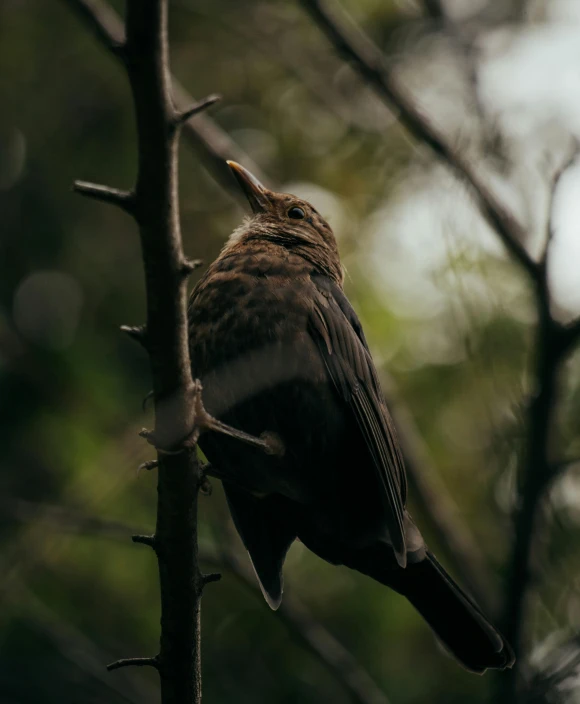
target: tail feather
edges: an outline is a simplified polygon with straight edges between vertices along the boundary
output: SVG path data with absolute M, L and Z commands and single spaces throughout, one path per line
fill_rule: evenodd
M 459 587 L 431 553 L 427 551 L 425 560 L 415 564 L 410 564 L 405 570 L 396 570 L 396 580 L 392 571 L 387 583 L 405 596 L 429 624 L 446 649 L 467 669 L 476 673 L 482 674 L 488 669 L 503 669 L 512 667 L 515 659 L 512 649 L 502 635 L 489 621 L 472 599 Z

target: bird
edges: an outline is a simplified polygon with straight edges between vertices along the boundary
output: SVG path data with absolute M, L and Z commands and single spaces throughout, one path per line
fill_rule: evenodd
M 239 163 L 227 162 L 252 211 L 230 236 L 222 251 L 191 291 L 188 306 L 188 331 L 192 374 L 202 382 L 205 409 L 217 419 L 251 435 L 276 437 L 278 451 L 267 452 L 211 430 L 200 435 L 199 445 L 210 464 L 219 470 L 232 520 L 249 555 L 266 603 L 274 610 L 280 606 L 283 592 L 283 565 L 288 549 L 297 540 L 326 562 L 354 569 L 406 597 L 428 624 L 441 644 L 464 668 L 475 673 L 512 667 L 515 660 L 512 648 L 471 597 L 452 578 L 433 555 L 408 512 L 405 467 L 394 424 L 386 404 L 362 326 L 343 290 L 344 273 L 332 228 L 310 203 L 295 196 L 270 190 Z

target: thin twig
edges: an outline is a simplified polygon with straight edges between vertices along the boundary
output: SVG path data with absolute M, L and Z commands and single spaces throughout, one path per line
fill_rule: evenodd
M 386 65 L 383 55 L 377 47 L 351 23 L 337 17 L 329 8 L 326 0 L 301 0 L 302 4 L 327 37 L 339 55 L 350 64 L 390 107 L 398 111 L 400 120 L 419 141 L 426 144 L 463 179 L 470 185 L 475 199 L 484 218 L 498 234 L 507 249 L 535 281 L 538 275 L 536 264 L 524 246 L 525 231 L 514 216 L 484 182 L 468 159 L 450 144 L 443 134 L 418 106 L 412 96 L 406 92 Z
M 152 667 L 159 670 L 159 663 L 157 657 L 137 657 L 135 658 L 130 658 L 120 659 L 109 664 L 105 667 L 108 671 L 112 671 L 126 667 L 134 666 L 141 667 L 145 666 Z

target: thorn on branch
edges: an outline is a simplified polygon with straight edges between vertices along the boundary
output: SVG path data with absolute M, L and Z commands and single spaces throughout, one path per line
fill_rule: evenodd
M 181 266 L 181 271 L 182 275 L 186 278 L 190 276 L 193 271 L 200 267 L 203 263 L 202 259 L 197 259 L 193 260 L 189 259 L 185 259 Z
M 221 96 L 219 95 L 213 94 L 195 103 L 189 107 L 176 113 L 174 120 L 175 127 L 177 127 L 188 121 L 189 119 L 208 108 L 212 105 L 221 100 Z
M 138 470 L 146 470 L 148 471 L 156 468 L 160 465 L 158 460 L 149 460 L 139 465 Z
M 203 574 L 202 577 L 202 582 L 204 587 L 208 584 L 215 582 L 217 582 L 221 580 L 222 576 L 220 573 L 210 573 L 208 574 Z
M 147 657 L 129 658 L 121 659 L 107 665 L 106 670 L 111 671 L 125 667 L 134 666 L 148 666 L 156 668 L 154 669 L 159 669 L 159 662 L 158 655 L 154 657 Z
M 134 193 L 130 191 L 124 191 L 106 186 L 77 180 L 73 185 L 73 190 L 81 195 L 103 202 L 115 205 L 129 214 L 134 215 L 135 207 L 135 202 Z
M 146 348 L 147 344 L 147 334 L 145 326 L 129 326 L 123 325 L 119 327 L 121 331 L 126 334 L 132 339 L 140 344 Z
M 155 535 L 132 535 L 132 542 L 145 545 L 155 550 L 156 548 L 155 539 Z

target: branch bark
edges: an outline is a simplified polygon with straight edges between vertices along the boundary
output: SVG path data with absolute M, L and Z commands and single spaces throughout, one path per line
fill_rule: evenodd
M 146 540 L 144 536 L 137 536 L 137 540 L 153 547 L 158 560 L 161 598 L 161 634 L 159 655 L 148 658 L 128 658 L 112 664 L 109 669 L 135 665 L 151 665 L 160 671 L 162 704 L 192 704 L 201 701 L 200 636 L 200 600 L 205 581 L 197 562 L 197 496 L 203 473 L 193 447 L 183 447 L 183 443 L 193 433 L 195 418 L 195 387 L 192 380 L 187 337 L 186 292 L 187 275 L 193 268 L 183 255 L 179 219 L 177 176 L 177 145 L 184 114 L 173 106 L 169 67 L 167 28 L 168 0 L 126 0 L 126 36 L 109 9 L 92 0 L 79 1 L 72 6 L 81 9 L 97 35 L 123 63 L 128 74 L 135 111 L 138 137 L 138 171 L 135 189 L 127 193 L 82 183 L 75 186 L 81 193 L 123 207 L 135 217 L 139 227 L 146 282 L 147 322 L 139 337 L 145 344 L 150 357 L 155 408 L 155 440 L 158 451 L 158 503 L 155 535 Z M 195 105 L 196 112 L 215 101 L 211 98 Z

